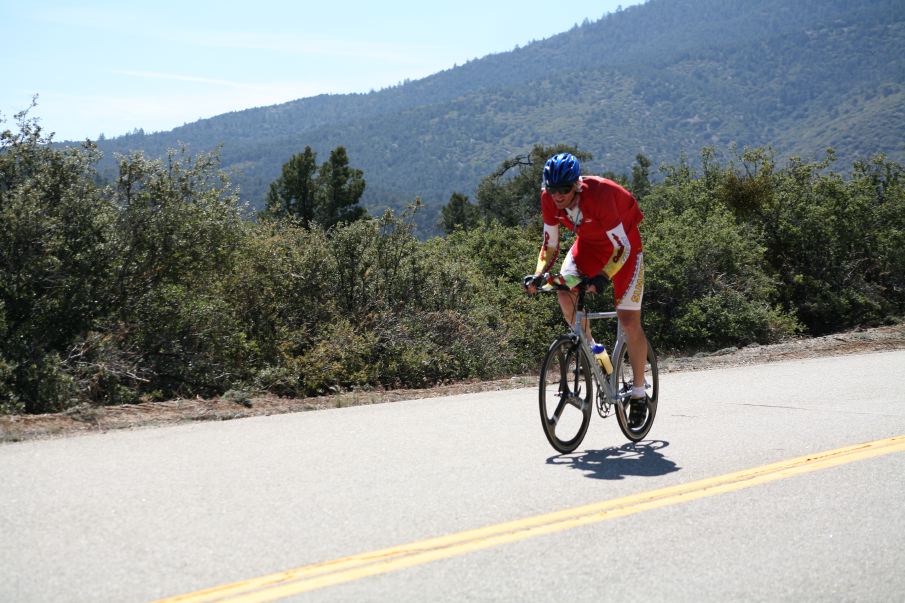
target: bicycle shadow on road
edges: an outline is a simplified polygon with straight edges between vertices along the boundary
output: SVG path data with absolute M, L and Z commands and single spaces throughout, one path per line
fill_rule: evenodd
M 595 479 L 618 480 L 631 476 L 651 477 L 664 475 L 682 469 L 659 452 L 670 444 L 662 440 L 646 440 L 638 443 L 629 443 L 622 446 L 554 456 L 547 459 L 547 464 L 564 466 L 584 472 L 587 477 Z

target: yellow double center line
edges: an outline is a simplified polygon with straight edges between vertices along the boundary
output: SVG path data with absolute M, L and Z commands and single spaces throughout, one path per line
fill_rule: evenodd
M 739 490 L 801 474 L 905 450 L 905 435 L 809 455 L 720 476 L 514 521 L 310 565 L 162 600 L 168 602 L 256 602 L 271 601 L 314 590 L 402 569 L 505 544 L 718 494 Z

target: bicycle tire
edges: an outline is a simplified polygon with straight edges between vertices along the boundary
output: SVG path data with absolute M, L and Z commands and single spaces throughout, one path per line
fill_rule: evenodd
M 632 427 L 629 423 L 625 404 L 616 404 L 617 421 L 622 432 L 630 441 L 637 442 L 645 438 L 651 429 L 657 412 L 659 387 L 656 351 L 648 342 L 647 362 L 645 368 L 645 382 L 648 395 L 648 399 L 645 418 L 641 425 Z M 612 378 L 616 380 L 613 387 L 620 396 L 630 393 L 633 386 L 633 373 L 628 354 L 628 346 L 626 345 L 618 352 Z
M 581 443 L 587 431 L 590 422 L 593 405 L 593 378 L 588 358 L 583 354 L 579 344 L 567 335 L 558 338 L 552 343 L 545 356 L 540 374 L 539 385 L 539 406 L 543 430 L 550 444 L 560 453 L 568 453 L 574 451 Z

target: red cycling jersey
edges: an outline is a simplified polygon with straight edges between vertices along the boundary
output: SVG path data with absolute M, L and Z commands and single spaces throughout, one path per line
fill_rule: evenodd
M 573 223 L 566 210 L 556 208 L 551 195 L 545 189 L 541 195 L 542 216 L 545 225 L 554 226 L 562 224 L 576 233 L 577 239 L 571 250 L 578 269 L 586 276 L 593 276 L 603 272 L 611 280 L 629 260 L 634 260 L 642 248 L 638 225 L 643 219 L 643 215 L 636 201 L 630 192 L 612 180 L 594 176 L 583 176 L 580 181 L 580 196 L 578 202 L 578 224 Z

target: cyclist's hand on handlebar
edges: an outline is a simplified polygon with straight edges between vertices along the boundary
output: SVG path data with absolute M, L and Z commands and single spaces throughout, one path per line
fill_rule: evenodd
M 594 293 L 601 293 L 605 289 L 609 282 L 609 279 L 603 274 L 599 274 L 589 279 L 588 280 L 588 291 Z
M 543 275 L 526 275 L 523 280 L 523 285 L 527 292 L 532 295 L 536 293 L 537 289 L 543 282 Z

